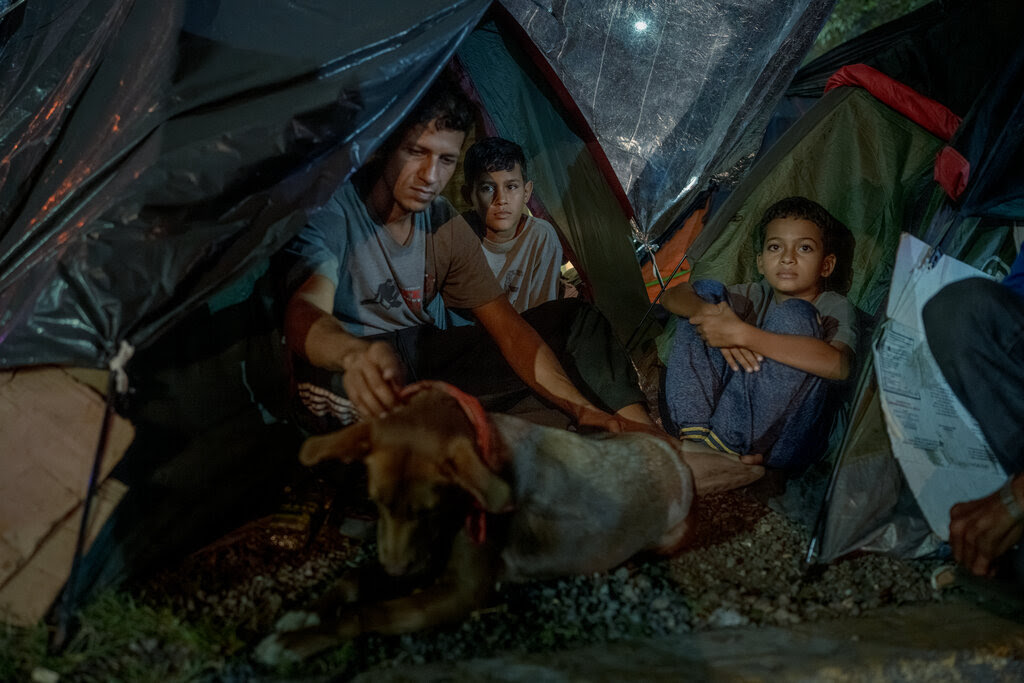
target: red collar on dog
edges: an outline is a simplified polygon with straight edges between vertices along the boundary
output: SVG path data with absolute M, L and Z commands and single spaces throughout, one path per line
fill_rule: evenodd
M 447 383 L 427 380 L 405 386 L 399 394 L 401 400 L 406 401 L 416 393 L 431 388 L 440 390 L 455 398 L 474 428 L 476 435 L 476 441 L 481 459 L 490 470 L 496 473 L 500 471 L 501 465 L 497 451 L 492 446 L 491 426 L 484 409 L 476 398 Z M 466 528 L 471 539 L 478 544 L 482 544 L 486 538 L 486 511 L 478 509 L 475 513 L 467 515 Z
M 476 435 L 476 441 L 482 460 L 490 470 L 497 472 L 501 465 L 497 460 L 492 444 L 492 438 L 490 424 L 485 411 L 482 406 L 476 398 L 447 383 L 427 380 L 414 383 L 404 387 L 398 395 L 401 400 L 407 402 L 410 397 L 426 389 L 433 388 L 444 392 L 456 399 L 474 428 Z

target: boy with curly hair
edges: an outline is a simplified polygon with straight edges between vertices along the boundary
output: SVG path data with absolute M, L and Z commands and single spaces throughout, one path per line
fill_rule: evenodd
M 681 438 L 702 442 L 713 449 L 739 455 L 744 462 L 782 469 L 801 469 L 820 457 L 831 420 L 825 409 L 830 385 L 848 378 L 856 344 L 855 310 L 843 294 L 848 290 L 853 238 L 848 229 L 819 204 L 803 197 L 789 197 L 770 206 L 759 223 L 757 267 L 764 280 L 727 287 L 710 279 L 669 288 L 661 298 L 664 308 L 680 317 L 669 358 L 665 382 L 666 427 Z

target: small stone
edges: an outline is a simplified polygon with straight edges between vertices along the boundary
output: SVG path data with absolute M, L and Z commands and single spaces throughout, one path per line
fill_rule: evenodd
M 32 671 L 31 680 L 35 683 L 58 683 L 60 676 L 57 672 L 43 667 L 37 667 Z
M 719 608 L 714 611 L 708 619 L 709 626 L 720 628 L 737 626 L 742 625 L 747 622 L 747 619 L 733 609 Z

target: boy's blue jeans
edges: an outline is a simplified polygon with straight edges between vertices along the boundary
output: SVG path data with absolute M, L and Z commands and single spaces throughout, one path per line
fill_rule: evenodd
M 822 421 L 828 390 L 827 380 L 766 358 L 757 372 L 732 371 L 718 348 L 708 347 L 686 319 L 679 319 L 669 358 L 665 384 L 665 396 L 668 415 L 663 418 L 670 433 L 704 442 L 718 449 L 741 454 L 763 454 L 768 467 L 791 469 L 804 467 L 819 458 L 824 449 L 825 426 Z M 768 311 L 762 329 L 775 333 L 804 335 L 821 339 L 823 335 L 817 311 L 811 303 L 798 299 L 789 299 Z M 710 303 L 730 302 L 726 287 L 713 279 L 693 282 L 694 293 Z

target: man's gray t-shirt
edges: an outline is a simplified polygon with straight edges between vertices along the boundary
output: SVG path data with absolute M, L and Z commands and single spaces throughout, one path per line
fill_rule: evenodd
M 856 349 L 857 333 L 855 327 L 856 314 L 852 305 L 847 298 L 833 291 L 823 291 L 812 303 L 819 312 L 825 342 L 832 344 L 838 342 L 846 345 L 852 350 Z M 770 307 L 776 304 L 773 288 L 764 280 L 756 282 L 744 283 L 727 287 L 733 308 L 739 318 L 748 323 L 760 328 Z
M 427 306 L 438 292 L 448 307 L 472 309 L 504 295 L 485 260 L 476 236 L 445 198 L 438 197 L 427 210 L 413 215 L 414 226 L 407 244 L 400 244 L 373 218 L 354 185 L 349 182 L 339 188 L 325 206 L 313 213 L 308 222 L 289 246 L 289 252 L 299 258 L 289 277 L 289 286 L 293 290 L 315 273 L 333 281 L 336 287 L 333 313 L 351 335 L 362 337 L 434 322 Z

